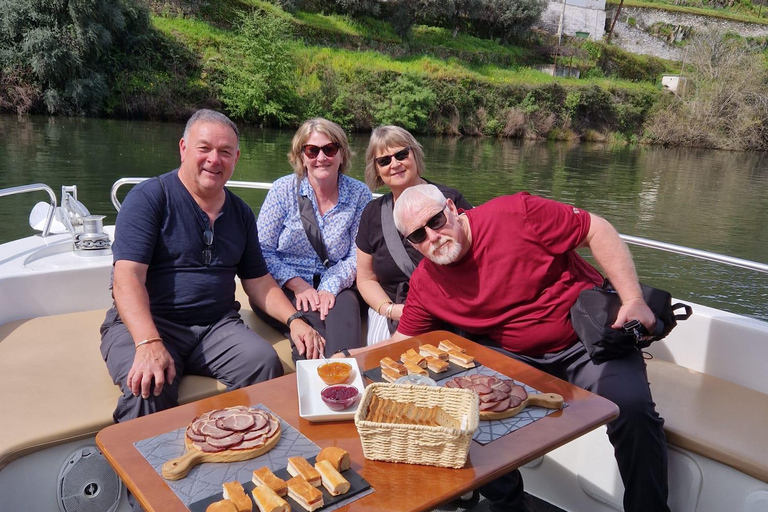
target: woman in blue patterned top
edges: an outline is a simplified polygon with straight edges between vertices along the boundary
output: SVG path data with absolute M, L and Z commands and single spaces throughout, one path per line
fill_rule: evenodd
M 294 136 L 288 157 L 295 173 L 275 180 L 263 204 L 257 221 L 259 240 L 269 271 L 301 314 L 293 318 L 307 322 L 326 339 L 326 346 L 304 347 L 300 340 L 293 340 L 294 359 L 317 358 L 362 345 L 361 300 L 354 286 L 356 277 L 356 252 L 355 239 L 362 211 L 373 196 L 364 183 L 343 174 L 349 165 L 351 154 L 345 132 L 337 124 L 322 118 L 316 118 L 304 122 Z M 269 322 L 287 334 L 286 326 Z

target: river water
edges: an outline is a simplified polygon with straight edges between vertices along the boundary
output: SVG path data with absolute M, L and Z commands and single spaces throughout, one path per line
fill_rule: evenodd
M 488 139 L 421 137 L 427 160 L 426 177 L 459 189 L 476 206 L 494 197 L 524 190 L 587 209 L 608 219 L 622 233 L 768 263 L 768 153 L 738 153 L 707 150 L 550 143 Z M 149 177 L 179 166 L 178 141 L 184 126 L 180 124 L 113 120 L 0 117 L 0 188 L 40 182 L 51 186 L 59 198 L 61 185 L 78 185 L 78 198 L 95 214 L 107 215 L 106 224 L 114 223 L 115 211 L 109 199 L 110 186 L 121 177 Z M 676 298 L 768 320 L 768 275 L 631 245 L 641 281 L 670 290 Z M 293 132 L 244 128 L 241 137 L 242 156 L 232 179 L 248 181 L 271 181 L 292 171 L 285 158 Z M 48 201 L 44 192 L 0 198 L 0 243 L 34 233 L 27 225 L 28 212 L 37 201 Z M 362 180 L 367 134 L 351 134 L 350 141 L 356 154 L 349 174 Z M 257 212 L 265 192 L 236 190 Z M 120 198 L 130 189 L 123 187 Z

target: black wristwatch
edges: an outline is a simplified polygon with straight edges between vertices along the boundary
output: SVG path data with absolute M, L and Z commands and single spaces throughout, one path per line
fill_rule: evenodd
M 341 353 L 345 355 L 345 357 L 353 357 L 347 348 L 344 348 L 337 351 L 336 354 Z
M 286 326 L 290 329 L 290 325 L 294 320 L 298 319 L 302 319 L 301 320 L 308 324 L 304 315 L 301 311 L 297 311 L 288 318 L 286 322 Z

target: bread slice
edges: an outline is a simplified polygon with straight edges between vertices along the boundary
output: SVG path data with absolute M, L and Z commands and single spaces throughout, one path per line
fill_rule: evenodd
M 351 462 L 349 453 L 341 447 L 331 446 L 322 449 L 316 457 L 316 461 L 328 461 L 337 471 L 342 472 L 351 468 Z
M 380 366 L 382 369 L 387 368 L 401 376 L 407 375 L 407 372 L 405 368 L 402 363 L 395 361 L 389 357 L 385 357 L 380 360 Z
M 278 495 L 272 488 L 267 485 L 257 485 L 252 491 L 251 493 L 260 512 L 291 512 L 291 508 L 287 501 Z M 287 485 L 286 487 L 286 494 L 287 492 Z
M 475 366 L 474 357 L 465 353 L 460 352 L 453 350 L 448 351 L 449 358 L 449 362 L 453 363 L 465 368 L 472 368 Z
M 206 508 L 206 512 L 239 512 L 233 502 L 227 499 L 222 500 L 218 501 L 211 504 Z
M 426 369 L 426 362 L 425 358 L 413 349 L 409 349 L 409 350 L 402 354 L 401 354 L 400 358 L 404 365 L 405 363 L 407 369 L 407 365 L 406 363 L 410 362 L 419 366 Z
M 393 383 L 403 375 L 391 369 L 386 367 L 381 367 L 381 375 L 383 379 L 391 383 Z M 407 370 L 405 370 L 405 371 L 407 375 Z M 402 367 L 405 369 L 405 366 Z
M 288 495 L 307 511 L 311 512 L 323 506 L 324 504 L 322 492 L 316 488 L 300 476 L 295 476 L 287 481 L 288 491 Z
M 285 481 L 274 474 L 269 468 L 266 466 L 253 471 L 252 481 L 256 486 L 265 485 L 272 489 L 277 495 L 282 497 L 287 494 L 287 486 Z
M 350 483 L 342 476 L 340 472 L 336 470 L 330 462 L 326 460 L 322 460 L 315 463 L 315 469 L 321 474 L 322 484 L 331 495 L 336 496 L 347 493 L 350 488 Z
M 303 457 L 296 456 L 288 458 L 287 470 L 293 477 L 300 476 L 313 486 L 318 488 L 321 484 L 321 476 L 313 466 Z
M 421 367 L 421 366 L 414 363 L 409 360 L 403 361 L 409 375 L 416 374 L 421 375 L 428 376 L 428 371 Z M 426 367 L 426 360 L 422 357 L 425 362 Z
M 464 353 L 466 350 L 459 346 L 446 339 L 439 342 L 438 348 L 444 351 L 449 352 L 453 350 Z
M 419 346 L 419 353 L 426 358 L 430 357 L 434 357 L 443 360 L 447 360 L 448 356 L 447 352 L 439 349 L 433 345 L 429 344 Z
M 239 481 L 229 482 L 223 484 L 223 497 L 226 499 L 231 501 L 235 506 L 237 512 L 252 512 L 253 504 Z
M 436 373 L 439 373 L 447 371 L 449 367 L 449 363 L 446 361 L 429 355 L 426 359 L 428 369 Z

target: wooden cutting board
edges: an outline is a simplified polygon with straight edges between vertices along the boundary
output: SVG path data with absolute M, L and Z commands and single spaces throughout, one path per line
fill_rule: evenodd
M 510 408 L 503 411 L 480 411 L 479 416 L 480 420 L 493 420 L 510 418 L 518 414 L 528 406 L 538 406 L 550 409 L 561 409 L 564 403 L 564 399 L 561 395 L 553 393 L 543 393 L 541 394 L 531 394 L 516 407 Z
M 271 450 L 278 442 L 281 436 L 281 428 L 279 425 L 277 431 L 263 446 L 241 450 L 226 450 L 218 452 L 204 452 L 195 447 L 190 439 L 185 436 L 186 453 L 181 456 L 166 462 L 162 467 L 162 476 L 168 480 L 178 480 L 185 477 L 193 467 L 201 463 L 212 462 L 234 462 L 248 460 L 259 456 Z

